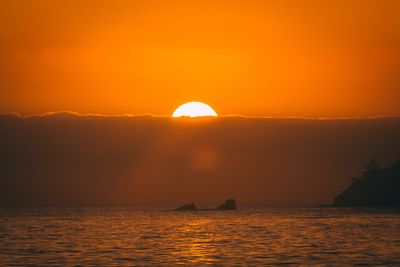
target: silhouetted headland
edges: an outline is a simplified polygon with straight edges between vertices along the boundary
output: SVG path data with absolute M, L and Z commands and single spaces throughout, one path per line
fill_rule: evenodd
M 352 184 L 334 199 L 332 206 L 339 207 L 400 207 L 400 160 L 398 160 L 391 165 L 386 167 L 382 167 L 377 164 L 376 160 L 372 160 L 367 166 L 360 178 L 354 178 Z
M 206 211 L 225 210 L 236 210 L 237 208 L 235 199 L 229 199 L 224 202 L 224 203 L 220 205 L 215 209 L 197 209 L 196 205 L 194 203 L 188 204 L 186 204 L 178 208 L 173 210 L 174 211 Z

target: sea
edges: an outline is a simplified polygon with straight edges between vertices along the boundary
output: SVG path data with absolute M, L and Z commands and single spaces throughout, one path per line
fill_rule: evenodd
M 193 266 L 380 266 L 400 266 L 400 209 L 394 209 L 306 207 L 266 207 L 244 208 L 234 211 L 190 211 L 186 212 L 168 211 L 152 208 L 128 207 L 8 207 L 0 209 L 0 266 Z

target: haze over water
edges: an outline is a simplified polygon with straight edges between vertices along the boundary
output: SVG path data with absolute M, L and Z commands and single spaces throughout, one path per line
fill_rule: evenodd
M 400 264 L 400 213 L 398 209 L 301 208 L 252 208 L 235 211 L 167 212 L 156 209 L 145 209 L 109 207 L 110 208 L 1 208 L 0 215 L 0 260 L 2 266 L 24 266 L 28 265 L 53 266 L 115 266 L 182 265 L 193 266 L 210 264 L 215 265 L 320 265 L 340 266 L 347 265 L 384 265 L 388 266 Z

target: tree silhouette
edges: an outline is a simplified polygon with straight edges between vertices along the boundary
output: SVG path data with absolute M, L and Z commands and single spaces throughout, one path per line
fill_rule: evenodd
M 385 167 L 380 166 L 375 159 L 368 163 L 360 178 L 353 178 L 352 184 L 334 199 L 333 206 L 388 206 L 386 207 L 400 206 L 400 160 L 396 160 L 392 165 Z

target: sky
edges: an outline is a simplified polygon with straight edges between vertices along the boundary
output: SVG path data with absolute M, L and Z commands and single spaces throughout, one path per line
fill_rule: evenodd
M 142 114 L 169 115 L 181 104 L 193 100 L 206 102 L 220 114 L 236 114 L 252 116 L 351 117 L 360 117 L 390 115 L 400 116 L 400 80 L 400 1 L 395 0 L 279 1 L 236 0 L 172 1 L 36 0 L 5 0 L 0 2 L 0 113 L 11 112 L 30 114 L 67 110 L 82 113 L 111 114 Z

